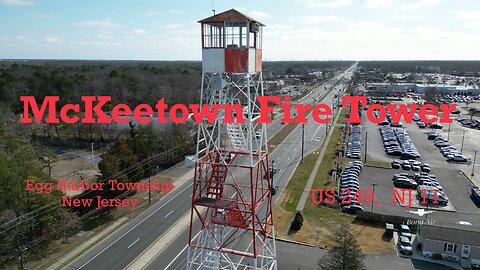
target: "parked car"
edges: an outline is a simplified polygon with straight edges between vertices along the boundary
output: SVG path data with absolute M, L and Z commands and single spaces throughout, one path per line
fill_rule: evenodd
M 396 169 L 400 169 L 401 166 L 400 161 L 396 160 L 394 160 L 390 163 L 391 167 L 391 168 Z
M 443 125 L 442 125 L 439 123 L 431 123 L 429 126 L 430 128 L 435 129 L 443 129 Z
M 407 225 L 401 224 L 398 228 L 399 237 L 405 237 L 411 240 L 412 236 L 410 229 Z
M 461 155 L 457 154 L 453 154 L 455 155 L 447 155 L 447 161 L 450 162 L 467 162 L 468 160 L 469 159 L 465 156 L 460 154 Z
M 395 180 L 394 181 L 394 186 L 398 188 L 401 188 L 414 189 L 417 187 L 417 183 L 414 181 L 410 179 L 406 178 L 399 178 Z
M 433 140 L 439 136 L 440 136 L 440 134 L 436 132 L 429 132 L 427 138 L 429 140 Z
M 402 163 L 402 169 L 405 170 L 410 170 L 411 168 L 411 167 L 410 163 L 406 160 Z
M 460 110 L 456 109 L 456 110 L 451 111 L 451 114 L 460 114 L 461 113 Z
M 343 206 L 342 208 L 342 212 L 353 214 L 356 214 L 357 211 L 364 211 L 364 209 L 361 205 L 355 204 L 349 204 L 351 205 Z
M 411 255 L 413 254 L 413 250 L 412 246 L 410 242 L 410 239 L 404 236 L 399 236 L 397 244 L 398 250 L 401 253 L 405 255 Z
M 438 204 L 447 205 L 449 201 L 448 200 L 443 193 L 440 193 L 431 191 L 427 191 L 420 194 L 421 199 L 426 201 L 429 203 L 434 203 Z
M 431 169 L 429 165 L 429 164 L 424 163 L 423 165 L 422 163 L 421 170 L 422 172 L 426 172 L 427 173 L 431 171 Z

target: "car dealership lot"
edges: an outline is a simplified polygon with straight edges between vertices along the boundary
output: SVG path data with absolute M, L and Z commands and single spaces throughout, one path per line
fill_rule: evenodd
M 428 203 L 428 209 L 436 212 L 432 215 L 443 221 L 452 222 L 458 221 L 460 215 L 464 220 L 466 215 L 473 223 L 480 227 L 480 209 L 476 207 L 469 196 L 470 188 L 471 184 L 469 180 L 458 168 L 467 168 L 472 166 L 447 162 L 432 140 L 427 140 L 427 132 L 432 131 L 428 127 L 424 129 L 420 129 L 415 123 L 408 123 L 403 122 L 403 127 L 407 131 L 410 138 L 416 147 L 421 156 L 416 160 L 418 161 L 430 164 L 431 170 L 429 173 L 435 175 L 445 194 L 449 201 L 447 205 L 435 205 Z M 377 168 L 368 166 L 365 166 L 360 176 L 360 188 L 363 190 L 368 189 L 372 189 L 372 184 L 376 184 L 375 191 L 375 198 L 380 203 L 373 205 L 373 211 L 380 214 L 397 215 L 408 217 L 412 217 L 411 211 L 421 208 L 427 208 L 427 205 L 420 205 L 419 200 L 416 196 L 416 191 L 412 191 L 412 210 L 392 202 L 394 185 L 393 184 L 392 177 L 395 173 L 406 172 L 412 175 L 419 172 L 410 170 Z M 363 124 L 363 140 L 365 137 L 365 133 L 368 133 L 367 140 L 367 160 L 378 161 L 385 161 L 389 162 L 395 159 L 399 159 L 399 156 L 388 156 L 385 152 L 378 125 L 365 121 Z M 450 142 L 456 146 L 458 139 L 453 139 L 454 136 L 460 135 L 460 143 L 461 145 L 462 125 L 456 124 L 451 124 L 450 131 Z M 469 149 L 477 147 L 478 143 L 474 143 L 473 134 L 479 131 L 478 136 L 480 136 L 480 130 L 473 130 L 465 131 L 466 135 L 470 131 L 472 138 L 464 138 L 464 152 L 473 150 L 466 150 L 468 145 Z M 446 138 L 448 125 L 444 125 L 443 130 L 436 130 Z M 371 211 L 372 207 L 364 205 L 366 211 Z M 420 218 L 417 214 L 415 218 Z M 461 148 L 460 144 L 457 148 Z

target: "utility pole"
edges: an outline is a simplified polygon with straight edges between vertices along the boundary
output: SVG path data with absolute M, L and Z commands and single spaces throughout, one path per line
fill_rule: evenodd
M 19 268 L 20 270 L 24 270 L 23 257 L 23 247 L 20 229 L 21 228 L 19 220 L 17 218 L 17 239 L 19 248 L 19 252 L 18 257 L 19 255 L 19 261 L 20 265 Z
M 273 188 L 274 184 L 273 178 L 274 176 L 275 170 L 274 168 L 275 160 L 272 160 L 271 175 L 271 188 Z
M 448 142 L 449 140 L 450 130 L 451 124 L 450 122 L 448 126 L 447 140 Z
M 474 156 L 472 169 L 471 176 L 473 177 L 474 175 L 475 165 L 477 153 L 477 150 L 474 150 Z
M 371 184 L 373 191 L 373 199 L 371 203 L 371 210 L 370 214 L 374 213 L 373 212 L 375 202 L 376 204 L 375 199 L 375 187 L 379 184 L 373 183 L 371 183 Z
M 150 206 L 151 202 L 151 153 L 149 153 L 149 160 L 148 165 L 149 171 L 148 175 L 149 175 L 148 181 L 149 185 L 148 194 L 148 202 Z
M 461 154 L 463 154 L 463 149 L 464 145 L 465 131 L 466 133 L 465 129 L 463 132 L 462 139 L 461 150 Z
M 335 115 L 335 108 L 336 110 L 335 103 L 335 96 L 332 97 L 332 102 L 333 114 L 331 115 Z
M 305 124 L 302 124 L 302 155 L 301 159 L 303 162 L 304 154 L 304 128 Z
M 95 159 L 94 152 L 94 144 L 92 141 L 91 146 L 92 158 L 92 162 L 93 168 L 95 166 L 95 162 L 94 157 Z
M 367 141 L 368 136 L 368 132 L 366 130 L 365 135 L 365 145 L 364 162 L 368 161 L 367 160 L 367 143 L 368 139 Z

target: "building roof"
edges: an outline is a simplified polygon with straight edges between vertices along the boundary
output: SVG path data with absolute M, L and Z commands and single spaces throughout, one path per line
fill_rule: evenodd
M 215 15 L 204 19 L 199 21 L 199 23 L 216 23 L 220 22 L 237 21 L 247 21 L 257 23 L 261 25 L 262 26 L 264 26 L 264 24 L 234 9 L 231 9 L 224 12 Z
M 461 244 L 476 246 L 480 246 L 480 228 L 475 226 L 455 225 L 448 225 L 450 226 L 442 225 L 420 225 L 420 233 L 423 239 L 426 239 L 442 241 Z
M 456 85 L 438 84 L 416 84 L 416 87 L 419 88 L 441 88 L 450 90 L 467 91 L 472 90 L 476 90 L 479 89 L 474 86 L 466 86 Z

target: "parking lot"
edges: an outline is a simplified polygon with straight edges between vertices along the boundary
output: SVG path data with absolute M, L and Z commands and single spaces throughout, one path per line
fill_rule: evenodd
M 421 156 L 416 160 L 430 164 L 431 168 L 430 174 L 436 175 L 438 182 L 442 187 L 449 202 L 446 206 L 428 204 L 428 209 L 435 212 L 428 215 L 444 222 L 456 222 L 460 220 L 466 220 L 477 226 L 480 226 L 480 211 L 469 197 L 471 182 L 459 169 L 467 170 L 472 168 L 472 164 L 459 164 L 447 162 L 431 139 L 427 140 L 427 133 L 430 129 L 420 129 L 415 123 L 403 124 L 404 128 Z M 388 169 L 365 166 L 360 176 L 360 186 L 361 190 L 372 189 L 372 184 L 376 184 L 375 191 L 375 199 L 380 202 L 372 207 L 364 205 L 366 211 L 372 211 L 379 214 L 398 215 L 407 217 L 420 218 L 415 210 L 419 208 L 426 208 L 427 205 L 419 205 L 418 200 L 415 196 L 416 192 L 412 192 L 412 208 L 408 209 L 399 205 L 392 204 L 392 192 L 393 186 L 392 177 L 395 173 L 406 172 L 410 174 L 417 173 L 410 170 L 406 171 L 399 169 Z M 364 140 L 367 132 L 367 160 L 389 162 L 400 157 L 387 156 L 385 150 L 379 130 L 379 126 L 368 121 L 364 121 L 362 131 Z M 466 128 L 457 122 L 450 125 L 450 142 L 460 150 L 461 146 L 463 133 L 465 129 L 463 153 L 470 157 L 477 146 L 474 138 L 480 136 L 480 130 Z M 437 131 L 447 138 L 448 131 L 446 127 Z

